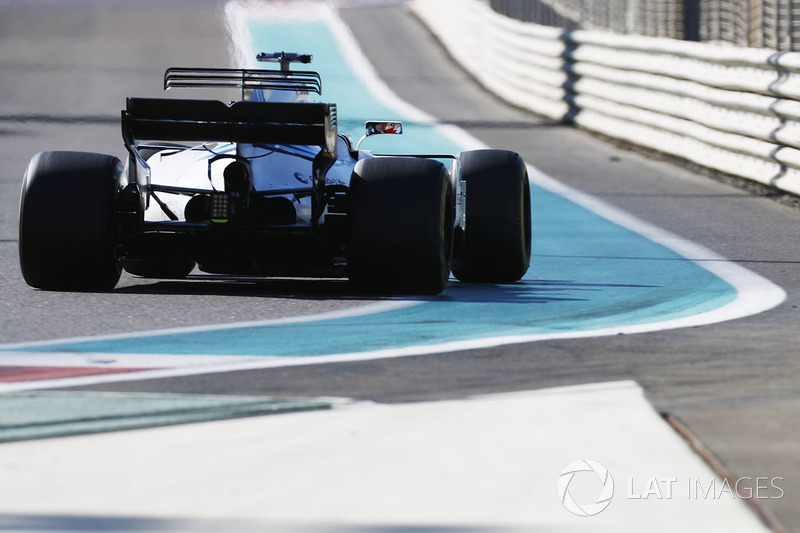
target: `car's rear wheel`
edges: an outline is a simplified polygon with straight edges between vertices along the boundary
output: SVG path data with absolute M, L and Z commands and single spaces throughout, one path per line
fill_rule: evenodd
M 414 294 L 437 294 L 443 290 L 449 278 L 452 252 L 454 212 L 453 190 L 448 171 L 439 161 L 425 159 L 388 157 L 367 159 L 357 162 L 350 184 L 350 241 L 348 251 L 349 278 L 358 288 L 371 292 Z
M 43 152 L 34 156 L 26 170 L 22 188 L 19 224 L 19 252 L 22 274 L 28 284 L 37 288 L 55 290 L 80 290 L 99 291 L 112 289 L 120 279 L 121 267 L 116 250 L 115 197 L 123 167 L 118 158 L 108 155 L 78 152 Z
M 521 278 L 529 269 L 531 252 L 531 216 L 530 191 L 527 170 L 522 158 L 515 152 L 499 150 L 475 150 L 460 153 L 461 179 L 466 182 L 466 230 L 457 229 L 453 261 L 453 275 L 461 281 L 501 283 L 515 282 Z

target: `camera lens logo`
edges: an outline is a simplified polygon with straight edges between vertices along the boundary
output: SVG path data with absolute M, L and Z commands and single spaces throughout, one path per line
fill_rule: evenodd
M 581 459 L 569 464 L 561 473 L 558 480 L 558 491 L 559 499 L 566 509 L 576 515 L 586 517 L 597 515 L 609 506 L 614 492 L 614 484 L 612 476 L 606 467 L 599 462 L 589 459 Z M 580 472 L 594 472 L 602 485 L 602 490 L 596 499 L 595 503 L 581 504 L 577 503 L 569 491 L 572 484 L 574 488 L 580 488 L 575 486 L 585 482 L 585 478 L 575 479 L 575 475 Z

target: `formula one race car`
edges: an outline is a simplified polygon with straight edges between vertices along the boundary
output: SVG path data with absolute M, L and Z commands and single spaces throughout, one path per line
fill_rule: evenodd
M 258 55 L 259 60 L 280 63 L 280 70 L 169 68 L 165 75 L 165 89 L 189 87 L 229 87 L 241 89 L 241 100 L 228 104 L 213 100 L 129 98 L 122 114 L 122 133 L 128 156 L 125 166 L 114 156 L 76 152 L 42 152 L 33 157 L 25 173 L 21 195 L 19 249 L 22 273 L 29 286 L 53 290 L 110 290 L 119 280 L 122 268 L 137 276 L 182 279 L 195 269 L 215 274 L 281 277 L 348 277 L 359 290 L 383 293 L 437 294 L 446 286 L 451 270 L 458 280 L 501 283 L 518 281 L 528 269 L 531 250 L 530 192 L 525 164 L 517 153 L 499 150 L 466 151 L 456 155 L 378 155 L 358 148 L 367 135 L 402 133 L 401 122 L 367 121 L 365 135 L 355 147 L 349 136 L 337 134 L 337 105 L 309 101 L 309 93 L 321 94 L 321 79 L 317 72 L 290 70 L 290 63 L 311 63 L 311 55 L 280 53 Z

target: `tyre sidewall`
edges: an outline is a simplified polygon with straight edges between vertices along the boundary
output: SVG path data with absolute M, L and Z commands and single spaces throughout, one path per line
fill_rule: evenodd
M 119 279 L 121 266 L 116 250 L 115 200 L 118 185 L 124 168 L 118 158 L 108 155 L 78 152 L 42 152 L 33 157 L 25 172 L 20 200 L 19 243 L 20 267 L 27 283 L 37 288 L 63 290 L 105 290 L 113 287 Z
M 449 278 L 452 249 L 452 234 L 454 201 L 450 177 L 445 167 L 438 161 L 413 158 L 370 158 L 358 162 L 350 182 L 350 241 L 348 255 L 350 278 L 363 289 L 380 292 L 435 294 L 442 291 Z
M 517 281 L 526 273 L 530 265 L 531 245 L 530 190 L 526 167 L 521 157 L 515 152 L 499 150 L 477 150 L 460 153 L 461 179 L 466 182 L 466 229 L 457 231 L 455 252 L 453 262 L 453 273 L 461 281 L 493 282 L 500 283 Z

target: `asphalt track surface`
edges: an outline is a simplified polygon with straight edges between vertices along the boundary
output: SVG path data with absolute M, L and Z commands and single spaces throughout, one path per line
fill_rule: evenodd
M 464 397 L 468 395 L 627 379 L 638 381 L 657 410 L 677 416 L 735 476 L 784 477 L 785 498 L 763 502 L 789 530 L 800 530 L 800 510 L 795 506 L 800 489 L 800 365 L 797 360 L 800 245 L 796 239 L 800 212 L 765 196 L 736 189 L 671 165 L 642 157 L 565 126 L 545 121 L 497 102 L 457 68 L 414 17 L 392 5 L 344 9 L 342 15 L 376 68 L 399 96 L 444 121 L 458 125 L 490 145 L 512 149 L 551 176 L 744 265 L 781 286 L 789 296 L 778 308 L 751 317 L 709 326 L 634 335 L 533 343 L 421 357 L 266 370 L 92 386 L 94 390 L 345 397 L 401 402 Z M 16 215 L 21 176 L 32 153 L 49 149 L 86 150 L 123 155 L 117 119 L 125 96 L 158 95 L 164 67 L 175 64 L 223 65 L 229 60 L 217 2 L 71 2 L 69 9 L 46 2 L 0 2 L 0 202 L 0 340 L 16 342 L 288 316 L 340 309 L 365 302 L 361 296 L 346 293 L 340 282 L 250 281 L 235 283 L 201 279 L 180 283 L 126 278 L 109 294 L 50 293 L 31 290 L 20 278 L 16 250 Z

